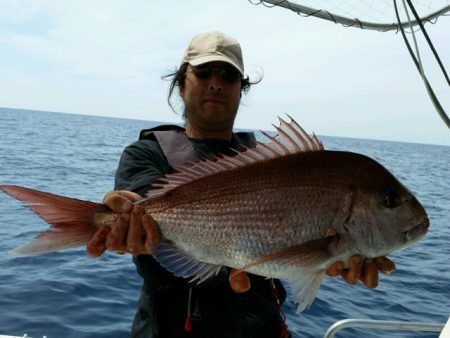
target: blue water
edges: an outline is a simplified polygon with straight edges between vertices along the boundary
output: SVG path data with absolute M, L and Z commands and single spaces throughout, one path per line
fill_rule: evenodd
M 377 290 L 369 290 L 361 286 L 351 286 L 338 279 L 326 278 L 312 307 L 300 315 L 295 314 L 294 305 L 289 298 L 284 308 L 294 337 L 322 337 L 326 329 L 335 321 L 346 318 L 360 318 L 445 323 L 450 313 L 450 147 L 392 142 L 323 137 L 326 148 L 359 152 L 373 157 L 389 169 L 413 191 L 426 208 L 431 221 L 430 231 L 421 242 L 392 256 L 398 267 L 394 276 L 382 276 Z M 132 318 L 137 307 L 137 300 L 141 284 L 129 256 L 108 253 L 97 259 L 88 258 L 83 248 L 29 257 L 11 257 L 8 252 L 32 238 L 47 227 L 45 223 L 15 200 L 0 192 L 0 334 L 19 335 L 54 338 L 69 337 L 115 337 L 128 337 Z M 153 126 L 152 122 L 0 108 L 0 184 L 15 184 L 92 201 L 101 201 L 104 193 L 112 189 L 114 174 L 122 148 L 135 140 L 141 129 Z M 344 330 L 335 337 L 438 337 L 437 333 L 415 333 L 369 330 Z

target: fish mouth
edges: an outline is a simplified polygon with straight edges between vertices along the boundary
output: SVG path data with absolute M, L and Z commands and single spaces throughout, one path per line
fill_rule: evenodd
M 422 222 L 412 227 L 403 233 L 404 234 L 406 235 L 408 242 L 417 240 L 421 238 L 427 233 L 429 226 L 429 222 L 428 218 Z

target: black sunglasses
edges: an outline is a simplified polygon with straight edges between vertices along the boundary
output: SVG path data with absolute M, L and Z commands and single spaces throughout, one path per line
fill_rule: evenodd
M 238 70 L 231 66 L 227 67 L 215 68 L 211 66 L 206 65 L 196 66 L 198 67 L 191 66 L 193 74 L 199 79 L 203 80 L 208 79 L 215 73 L 219 75 L 221 79 L 229 83 L 234 83 L 241 80 L 242 78 L 241 74 Z

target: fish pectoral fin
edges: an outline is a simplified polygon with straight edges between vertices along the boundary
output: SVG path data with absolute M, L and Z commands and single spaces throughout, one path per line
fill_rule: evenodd
M 322 283 L 325 273 L 322 269 L 320 271 L 303 274 L 297 278 L 289 279 L 289 283 L 294 299 L 295 303 L 297 303 L 297 313 L 301 312 L 308 308 L 312 303 Z
M 334 235 L 319 239 L 306 242 L 301 244 L 288 247 L 266 255 L 261 256 L 249 264 L 240 269 L 243 270 L 247 270 L 255 266 L 273 261 L 277 261 L 281 264 L 292 264 L 301 267 L 305 267 L 329 259 L 330 256 L 329 249 L 330 244 L 335 243 L 338 239 L 338 235 Z
M 222 266 L 201 262 L 182 252 L 169 241 L 161 242 L 156 251 L 152 253 L 152 256 L 167 270 L 176 276 L 186 278 L 191 278 L 190 282 L 197 282 L 198 285 L 209 278 L 218 274 L 222 268 Z

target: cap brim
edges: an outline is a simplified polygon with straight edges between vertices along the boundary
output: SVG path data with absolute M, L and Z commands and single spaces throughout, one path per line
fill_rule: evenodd
M 243 69 L 242 69 L 234 62 L 229 58 L 225 56 L 215 55 L 208 55 L 210 56 L 205 56 L 197 58 L 193 60 L 187 62 L 193 66 L 198 66 L 206 63 L 218 61 L 223 62 L 230 64 L 234 67 L 240 72 L 243 77 L 244 75 Z

